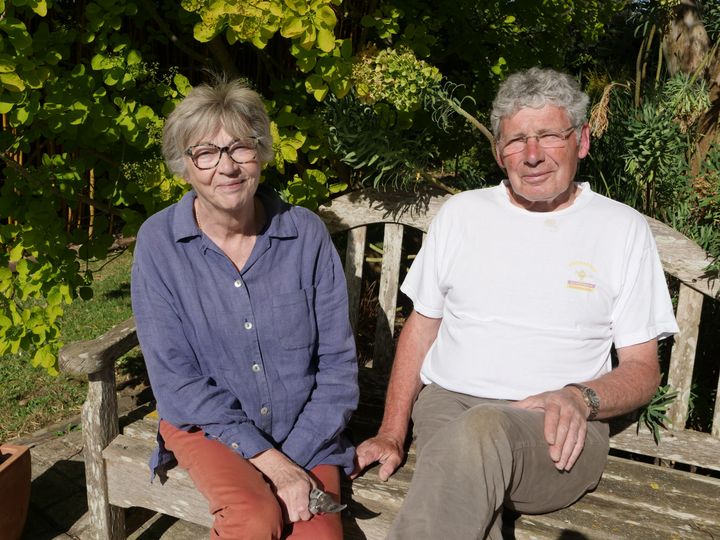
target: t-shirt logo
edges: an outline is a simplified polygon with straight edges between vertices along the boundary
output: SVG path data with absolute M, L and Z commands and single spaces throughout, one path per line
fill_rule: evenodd
M 594 266 L 591 263 L 582 261 L 573 261 L 569 263 L 570 275 L 572 276 L 567 280 L 566 287 L 570 289 L 589 292 L 593 292 L 596 287 L 596 281 L 594 277 L 596 270 Z

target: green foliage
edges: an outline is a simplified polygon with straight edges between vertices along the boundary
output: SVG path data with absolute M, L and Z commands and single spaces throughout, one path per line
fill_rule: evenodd
M 667 429 L 666 425 L 668 421 L 667 412 L 670 406 L 677 396 L 677 392 L 672 390 L 669 384 L 658 388 L 650 402 L 640 412 L 637 427 L 638 432 L 641 424 L 645 424 L 652 433 L 656 444 L 659 444 L 661 436 L 660 428 Z
M 617 2 L 447 2 L 379 1 L 371 5 L 333 0 L 181 1 L 182 10 L 171 0 L 4 0 L 0 24 L 0 114 L 4 115 L 0 143 L 3 158 L 0 190 L 0 278 L 0 345 L 6 354 L 28 349 L 34 362 L 53 373 L 59 340 L 58 324 L 70 301 L 89 296 L 93 271 L 89 262 L 104 255 L 117 234 L 132 235 L 147 216 L 179 198 L 188 186 L 168 174 L 159 154 L 163 118 L 202 76 L 204 67 L 249 78 L 266 99 L 271 116 L 275 161 L 265 172 L 266 181 L 278 188 L 289 201 L 312 208 L 334 194 L 365 181 L 376 184 L 435 180 L 450 162 L 456 171 L 486 171 L 487 151 L 480 151 L 464 120 L 452 122 L 447 103 L 474 105 L 465 97 L 472 94 L 483 111 L 495 85 L 508 70 L 538 62 L 558 64 L 569 52 L 596 40 Z M 465 94 L 450 98 L 440 85 L 445 73 Z M 372 108 L 363 111 L 357 99 L 371 100 Z M 350 118 L 362 120 L 353 128 Z
M 21 351 L 17 354 L 0 355 L 0 440 L 4 441 L 19 436 L 26 435 L 78 412 L 87 392 L 86 382 L 61 374 L 56 377 L 32 367 L 29 353 Z M 93 277 L 90 287 L 94 292 L 92 300 L 86 301 L 78 300 L 65 308 L 65 316 L 60 323 L 61 340 L 67 342 L 95 338 L 131 315 L 129 287 L 129 274 L 132 257 L 129 252 L 119 252 L 104 260 L 92 263 Z
M 374 107 L 362 103 L 356 99 L 348 97 L 341 101 L 330 101 L 326 109 L 326 119 L 329 126 L 329 137 L 331 148 L 341 161 L 357 171 L 357 182 L 375 187 L 386 185 L 405 187 L 421 179 L 421 172 L 425 171 L 431 159 L 435 157 L 433 140 L 426 131 L 415 129 L 409 130 L 402 114 L 394 110 L 386 104 L 381 104 Z
M 2 244 L 9 248 L 0 252 L 0 354 L 32 351 L 32 363 L 54 373 L 59 339 L 58 324 L 66 307 L 76 296 L 86 294 L 91 274 L 77 262 L 104 256 L 119 225 L 124 225 L 126 234 L 133 234 L 146 214 L 177 198 L 178 184 L 170 180 L 159 161 L 158 147 L 162 124 L 160 113 L 164 105 L 180 98 L 189 85 L 185 76 L 169 73 L 160 79 L 155 66 L 143 59 L 144 52 L 130 44 L 130 36 L 121 31 L 124 19 L 139 14 L 135 2 L 102 1 L 85 5 L 81 14 L 85 22 L 81 31 L 62 10 L 70 6 L 61 3 L 53 5 L 17 0 L 5 3 L 4 17 L 0 21 L 0 47 L 3 73 L 0 106 L 7 119 L 8 129 L 0 133 L 0 150 L 3 154 L 0 212 Z M 79 59 L 74 52 L 82 46 L 88 53 Z
M 699 176 L 690 177 L 690 162 L 699 139 L 698 120 L 710 105 L 706 86 L 703 82 L 678 75 L 664 83 L 657 92 L 648 94 L 639 107 L 633 107 L 631 91 L 627 85 L 614 88 L 609 104 L 609 112 L 613 119 L 604 133 L 595 138 L 590 160 L 592 167 L 589 174 L 602 181 L 602 186 L 607 194 L 667 223 L 692 239 L 717 259 L 720 255 L 720 151 L 716 148 L 711 148 L 701 166 Z
M 679 124 L 675 122 L 671 111 L 658 106 L 658 104 L 646 101 L 637 112 L 637 116 L 629 118 L 626 125 L 627 135 L 625 141 L 626 152 L 623 157 L 629 182 L 636 190 L 640 205 L 636 206 L 648 215 L 656 215 L 674 200 L 679 191 L 687 185 L 687 177 L 688 163 L 686 158 L 689 148 L 689 141 L 682 135 Z
M 388 103 L 400 112 L 409 112 L 417 110 L 421 107 L 426 96 L 438 92 L 442 76 L 438 69 L 415 57 L 413 52 L 405 48 L 385 49 L 378 52 L 371 50 L 363 54 L 355 63 L 352 76 L 356 93 L 362 102 L 372 104 L 382 101 Z

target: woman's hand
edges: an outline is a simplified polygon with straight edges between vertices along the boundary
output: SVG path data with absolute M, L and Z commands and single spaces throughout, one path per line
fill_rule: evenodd
M 309 476 L 307 472 L 292 461 L 281 452 L 275 449 L 269 449 L 248 460 L 270 480 L 276 496 L 279 500 L 283 509 L 285 520 L 290 523 L 309 520 L 312 516 L 309 510 L 309 493 L 316 485 L 315 481 Z

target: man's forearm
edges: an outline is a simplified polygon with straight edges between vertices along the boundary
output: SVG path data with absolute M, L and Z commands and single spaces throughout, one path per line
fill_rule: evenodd
M 398 344 L 387 393 L 383 418 L 379 433 L 398 439 L 402 444 L 406 436 L 413 404 L 422 386 L 420 375 L 422 363 L 437 335 L 441 320 L 425 317 L 413 311 L 404 326 L 398 340 Z
M 628 413 L 646 404 L 652 397 L 660 382 L 659 364 L 657 358 L 657 340 L 651 340 L 647 342 L 618 349 L 619 365 L 610 372 L 595 380 L 583 383 L 594 390 L 600 398 L 600 408 L 597 418 L 610 418 Z

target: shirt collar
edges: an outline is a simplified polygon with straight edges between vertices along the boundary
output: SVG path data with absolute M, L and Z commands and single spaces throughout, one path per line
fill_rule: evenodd
M 298 231 L 294 221 L 290 215 L 290 205 L 281 200 L 279 196 L 268 186 L 262 184 L 258 187 L 257 194 L 262 202 L 266 212 L 266 226 L 257 237 L 293 238 L 298 236 Z M 195 237 L 201 237 L 202 233 L 195 220 L 193 206 L 196 195 L 195 191 L 190 189 L 177 204 L 173 222 L 174 241 L 178 242 Z

